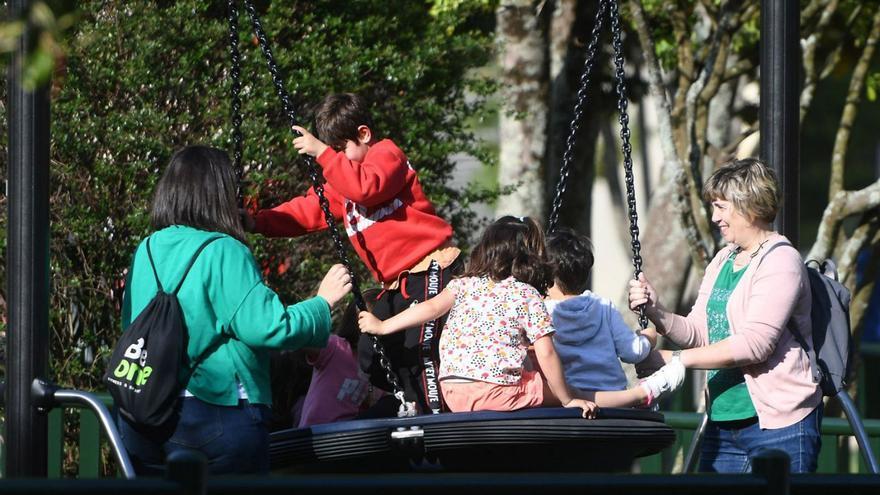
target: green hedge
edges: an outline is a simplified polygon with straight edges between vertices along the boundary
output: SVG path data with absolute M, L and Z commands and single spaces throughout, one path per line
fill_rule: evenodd
M 228 26 L 224 1 L 86 1 L 79 4 L 79 18 L 65 38 L 66 53 L 53 80 L 51 176 L 51 377 L 64 385 L 85 389 L 98 388 L 106 356 L 118 336 L 122 282 L 135 245 L 149 232 L 148 213 L 151 192 L 174 148 L 198 142 L 230 149 Z M 426 189 L 444 216 L 452 220 L 462 240 L 474 226 L 466 206 L 476 193 L 452 190 L 446 185 L 453 167 L 448 156 L 462 150 L 486 158 L 486 152 L 467 130 L 466 122 L 483 112 L 483 96 L 492 90 L 492 84 L 468 76 L 469 69 L 486 64 L 491 53 L 492 10 L 470 6 L 458 12 L 432 8 L 433 3 L 408 0 L 334 0 L 302 2 L 255 2 L 302 122 L 310 122 L 308 109 L 328 92 L 355 91 L 371 100 L 379 133 L 397 141 L 420 172 Z M 243 59 L 243 101 L 247 192 L 262 206 L 270 206 L 304 192 L 310 182 L 290 143 L 292 137 L 246 14 L 241 8 L 240 30 Z M 271 285 L 290 303 L 312 294 L 321 274 L 335 259 L 326 234 L 299 240 L 268 241 L 254 236 L 251 243 Z M 2 236 L 0 274 L 5 292 L 6 236 Z M 7 121 L 3 118 L 0 147 L 7 148 Z M 6 153 L 0 155 L 0 176 L 6 177 Z

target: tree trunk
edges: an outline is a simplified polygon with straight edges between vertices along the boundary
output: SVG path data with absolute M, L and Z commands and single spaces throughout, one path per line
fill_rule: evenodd
M 686 313 L 688 308 L 682 308 L 682 299 L 691 267 L 690 247 L 682 230 L 679 222 L 671 220 L 680 215 L 675 197 L 678 192 L 677 186 L 666 168 L 653 192 L 647 216 L 641 227 L 641 255 L 643 259 L 643 270 L 658 292 L 658 298 L 667 309 L 680 313 Z M 619 303 L 625 308 L 629 306 L 626 293 Z
M 548 133 L 547 153 L 545 158 L 547 199 L 546 204 L 548 215 L 557 190 L 563 159 L 586 54 L 586 46 L 589 41 L 596 14 L 596 3 L 591 1 L 561 0 L 557 4 L 550 30 L 551 63 L 550 118 Z M 592 191 L 594 176 L 594 158 L 600 120 L 605 117 L 602 106 L 593 102 L 599 94 L 596 74 L 601 70 L 601 62 L 597 61 L 594 67 L 592 80 L 586 107 L 574 139 L 573 156 L 569 176 L 566 182 L 566 190 L 562 196 L 559 223 L 572 228 L 583 234 L 591 235 L 591 222 Z
M 502 187 L 511 187 L 514 191 L 499 198 L 496 210 L 499 215 L 509 214 L 530 216 L 542 219 L 546 218 L 542 164 L 547 145 L 548 83 L 549 62 L 547 55 L 547 26 L 549 17 L 546 12 L 540 12 L 536 9 L 542 2 L 523 0 L 511 0 L 500 5 L 496 11 L 497 35 L 503 92 L 503 105 L 499 122 L 500 155 L 499 172 L 499 182 Z
M 854 69 L 837 133 L 831 159 L 831 175 L 829 183 L 829 200 L 832 200 L 839 191 L 843 190 L 843 182 L 846 154 L 849 143 L 850 132 L 856 117 L 863 87 L 875 48 L 880 37 L 880 6 L 878 6 L 874 13 L 871 31 L 866 38 L 863 50 Z

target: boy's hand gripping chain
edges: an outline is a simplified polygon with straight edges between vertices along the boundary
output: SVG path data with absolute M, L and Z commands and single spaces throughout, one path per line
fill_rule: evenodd
M 312 157 L 306 155 L 305 160 L 313 187 L 316 193 L 338 256 L 351 275 L 352 291 L 356 305 L 360 310 L 365 311 L 366 307 L 357 279 L 336 226 L 325 195 L 318 168 Z M 258 15 L 251 0 L 244 0 L 244 6 L 250 17 L 263 54 L 266 60 L 277 93 L 291 126 L 299 125 L 287 92 Z M 240 60 L 237 47 L 238 37 L 236 24 L 238 15 L 234 0 L 229 0 L 230 43 L 237 46 L 230 49 L 233 66 L 232 70 L 233 80 L 232 88 L 233 100 L 233 138 L 235 142 L 236 158 L 239 162 L 237 173 L 240 178 L 240 151 L 241 132 L 240 101 L 237 97 L 241 87 L 238 79 L 240 72 Z M 401 403 L 398 416 L 416 416 L 415 402 L 405 402 L 403 389 L 393 370 L 382 345 L 376 336 L 371 336 L 373 348 L 379 358 L 379 362 L 386 374 L 386 378 L 393 390 L 393 394 Z

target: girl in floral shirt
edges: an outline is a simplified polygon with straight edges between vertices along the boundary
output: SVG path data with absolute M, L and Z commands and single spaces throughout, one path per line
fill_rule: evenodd
M 448 407 L 452 412 L 486 410 L 504 411 L 541 406 L 580 407 L 584 417 L 594 417 L 597 406 L 591 400 L 573 395 L 565 380 L 560 361 L 550 337 L 554 330 L 541 296 L 552 282 L 552 272 L 544 254 L 544 236 L 541 228 L 533 219 L 505 216 L 489 226 L 471 253 L 464 275 L 451 281 L 441 293 L 382 322 L 366 311 L 359 314 L 361 332 L 379 335 L 390 334 L 437 318 L 449 311 L 444 331 L 440 338 L 440 372 L 441 392 Z M 637 387 L 617 394 L 631 394 L 631 404 L 644 403 L 649 394 L 645 387 Z M 523 368 L 529 345 L 533 345 L 540 371 L 529 371 Z

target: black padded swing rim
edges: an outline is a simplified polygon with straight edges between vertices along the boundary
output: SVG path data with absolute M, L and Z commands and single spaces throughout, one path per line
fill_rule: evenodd
M 488 421 L 518 419 L 540 419 L 581 418 L 581 410 L 577 408 L 554 408 L 543 407 L 523 409 L 509 412 L 486 411 L 447 413 L 401 418 L 383 418 L 345 421 L 312 426 L 301 430 L 309 430 L 314 434 L 323 434 L 345 432 L 362 428 L 381 427 L 396 428 L 400 427 L 423 426 L 451 423 L 460 423 L 466 421 Z M 661 413 L 641 409 L 619 408 L 599 408 L 596 419 L 628 419 L 658 422 L 662 423 L 665 419 Z M 273 438 L 281 436 L 287 432 L 298 431 L 295 429 L 276 432 L 272 434 Z
M 588 443 L 598 446 L 625 448 L 635 457 L 654 454 L 671 444 L 675 438 L 673 430 L 663 422 L 663 416 L 655 412 L 633 409 L 601 408 L 596 420 L 586 420 L 580 417 L 580 410 L 568 408 L 536 408 L 510 412 L 485 411 L 464 413 L 448 413 L 405 418 L 391 418 L 347 421 L 272 433 L 270 439 L 270 460 L 273 468 L 334 462 L 355 462 L 376 455 L 400 455 L 400 448 L 391 437 L 392 432 L 420 429 L 424 454 L 434 456 L 459 452 L 463 449 L 481 448 L 552 447 Z

